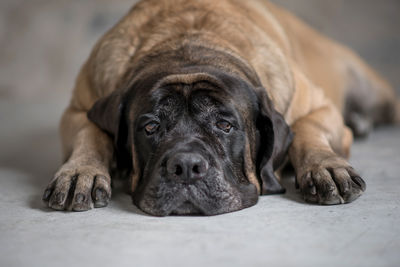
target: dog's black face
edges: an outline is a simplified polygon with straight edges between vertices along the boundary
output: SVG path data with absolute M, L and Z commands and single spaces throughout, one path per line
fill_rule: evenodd
M 242 78 L 213 68 L 202 68 L 200 73 L 194 69 L 187 70 L 182 73 L 156 73 L 148 71 L 147 76 L 141 75 L 123 90 L 116 91 L 109 96 L 99 100 L 89 112 L 88 117 L 102 129 L 111 134 L 115 141 L 119 162 L 128 161 L 132 167 L 134 191 L 133 195 L 134 203 L 142 210 L 153 215 L 164 216 L 172 214 L 195 214 L 214 215 L 242 209 L 253 205 L 257 202 L 259 193 L 279 193 L 283 189 L 275 179 L 274 171 L 281 163 L 290 143 L 291 137 L 290 131 L 282 116 L 273 110 L 272 105 L 263 90 L 255 88 Z
M 239 88 L 230 88 L 230 92 L 211 83 L 205 81 L 191 84 L 172 84 L 163 86 L 152 91 L 143 113 L 138 116 L 133 126 L 136 152 L 142 172 L 142 176 L 139 186 L 135 192 L 134 199 L 136 205 L 146 212 L 155 215 L 182 214 L 191 214 L 196 213 L 210 215 L 228 212 L 241 209 L 255 204 L 259 196 L 255 185 L 250 183 L 245 174 L 245 155 L 246 127 L 243 119 L 235 104 L 233 95 L 242 95 L 235 91 Z

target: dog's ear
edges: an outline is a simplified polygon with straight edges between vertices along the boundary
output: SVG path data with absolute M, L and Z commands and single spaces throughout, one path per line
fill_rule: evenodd
M 126 105 L 124 95 L 121 91 L 117 90 L 107 96 L 99 99 L 87 113 L 88 118 L 94 123 L 101 129 L 110 135 L 113 139 L 118 158 L 117 161 L 123 167 L 130 162 L 126 156 L 126 153 L 130 153 L 129 152 L 127 141 L 128 132 L 126 120 Z
M 293 139 L 293 135 L 289 127 L 281 114 L 274 109 L 273 105 L 264 88 L 260 88 L 257 92 L 258 96 L 259 111 L 256 125 L 257 129 L 258 148 L 257 159 L 257 171 L 261 180 L 262 185 L 261 190 L 261 194 L 271 194 L 284 193 L 285 189 L 280 184 L 274 173 L 284 162 L 289 147 Z
M 101 129 L 109 134 L 113 137 L 115 142 L 118 138 L 119 128 L 121 123 L 123 108 L 122 97 L 120 92 L 115 91 L 108 96 L 99 99 L 92 107 L 89 111 L 87 115 L 89 119 L 94 123 Z

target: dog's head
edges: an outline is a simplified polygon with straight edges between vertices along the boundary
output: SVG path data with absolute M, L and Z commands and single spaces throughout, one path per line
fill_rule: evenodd
M 141 209 L 150 214 L 162 216 L 173 214 L 198 214 L 213 215 L 242 209 L 253 205 L 257 202 L 259 193 L 263 192 L 262 181 L 275 178 L 274 171 L 282 162 L 291 139 L 290 131 L 281 115 L 275 111 L 264 89 L 256 86 L 242 75 L 217 67 L 213 64 L 206 66 L 193 63 L 189 67 L 157 64 L 156 70 L 149 67 L 154 65 L 148 58 L 143 65 L 135 70 L 135 75 L 125 87 L 98 101 L 88 113 L 89 118 L 114 138 L 119 162 L 128 161 L 132 171 L 132 186 L 134 203 Z M 161 62 L 172 62 L 164 58 Z

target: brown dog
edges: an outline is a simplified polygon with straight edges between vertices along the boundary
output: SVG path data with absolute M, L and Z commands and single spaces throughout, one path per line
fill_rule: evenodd
M 275 173 L 283 164 L 287 155 L 295 170 L 297 182 L 306 201 L 322 204 L 335 204 L 351 202 L 365 191 L 365 183 L 347 162 L 353 134 L 344 124 L 343 116 L 356 135 L 365 135 L 374 124 L 400 121 L 400 108 L 393 90 L 355 54 L 346 48 L 322 36 L 286 11 L 264 0 L 241 1 L 237 0 L 147 0 L 139 3 L 113 28 L 98 42 L 79 74 L 71 102 L 61 121 L 61 131 L 65 162 L 45 191 L 43 199 L 52 209 L 81 211 L 106 206 L 111 196 L 110 168 L 116 161 L 119 169 L 129 169 L 134 202 L 145 212 L 156 215 L 203 213 L 209 215 L 237 210 L 256 204 L 259 194 L 278 193 L 284 191 Z

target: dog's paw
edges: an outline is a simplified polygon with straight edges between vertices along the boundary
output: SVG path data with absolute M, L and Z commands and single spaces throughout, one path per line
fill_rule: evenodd
M 57 210 L 62 210 L 85 211 L 95 207 L 97 208 L 107 206 L 111 196 L 111 181 L 109 175 L 95 167 L 89 166 L 83 166 L 73 167 L 66 164 L 60 170 L 49 184 L 46 189 L 43 195 L 43 200 L 48 207 Z
M 344 162 L 340 163 L 344 159 L 338 158 L 331 158 L 314 165 L 300 176 L 297 176 L 297 184 L 304 197 L 305 201 L 325 205 L 330 205 L 348 203 L 358 198 L 366 189 L 366 185 L 364 181 L 354 170 L 351 166 Z

